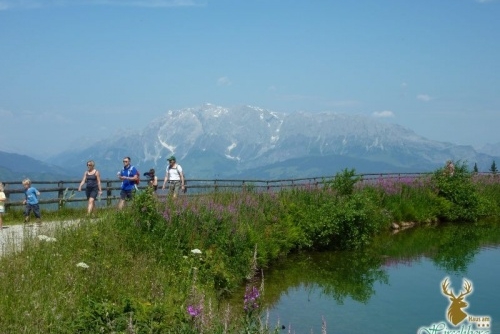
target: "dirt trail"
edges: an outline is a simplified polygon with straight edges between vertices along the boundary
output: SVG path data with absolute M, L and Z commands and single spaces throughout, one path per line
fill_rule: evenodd
M 33 224 L 6 225 L 0 232 L 0 257 L 13 252 L 21 251 L 22 249 L 24 238 L 34 238 L 40 235 L 45 235 L 52 238 L 54 230 L 58 227 L 66 227 L 72 225 L 78 224 L 81 220 L 71 220 L 69 221 L 45 222 L 40 226 Z

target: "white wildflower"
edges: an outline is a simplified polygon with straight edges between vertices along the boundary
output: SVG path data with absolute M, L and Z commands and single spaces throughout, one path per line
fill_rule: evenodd
M 38 235 L 38 239 L 42 241 L 50 242 L 54 242 L 57 241 L 55 238 L 46 236 L 47 235 Z
M 198 249 L 194 249 L 190 251 L 194 254 L 201 254 L 202 252 L 202 251 Z
M 81 262 L 79 263 L 75 266 L 80 267 L 86 269 L 90 267 L 86 264 L 87 263 Z

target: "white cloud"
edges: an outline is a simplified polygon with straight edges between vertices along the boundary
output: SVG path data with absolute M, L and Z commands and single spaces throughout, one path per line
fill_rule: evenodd
M 220 86 L 230 86 L 232 83 L 228 77 L 222 77 L 217 80 L 217 85 Z
M 384 111 L 374 112 L 371 114 L 375 117 L 384 118 L 390 117 L 394 117 L 394 113 L 392 111 L 386 110 Z
M 207 0 L 0 0 L 0 10 L 19 9 L 31 9 L 43 7 L 66 6 L 84 5 L 111 6 L 147 7 L 151 8 L 168 7 L 200 6 L 205 5 Z
M 44 112 L 37 115 L 37 119 L 40 121 L 48 122 L 49 123 L 66 125 L 70 124 L 74 124 L 76 123 L 74 117 L 69 117 L 66 115 L 60 113 L 48 112 Z
M 13 117 L 13 113 L 11 111 L 0 108 L 0 118 L 3 119 Z
M 432 99 L 429 95 L 425 94 L 419 94 L 418 96 L 417 94 L 417 99 L 421 101 L 428 102 L 432 100 Z

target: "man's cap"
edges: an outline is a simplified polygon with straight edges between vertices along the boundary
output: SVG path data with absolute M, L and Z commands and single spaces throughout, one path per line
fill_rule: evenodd
M 171 156 L 166 160 L 171 161 L 173 161 L 171 160 L 176 161 L 175 155 L 174 157 L 173 155 Z

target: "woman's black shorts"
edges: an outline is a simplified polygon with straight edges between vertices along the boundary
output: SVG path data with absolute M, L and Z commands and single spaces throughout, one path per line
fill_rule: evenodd
M 86 188 L 86 193 L 87 199 L 92 198 L 95 200 L 98 194 L 98 188 L 96 187 L 87 188 L 89 187 Z

